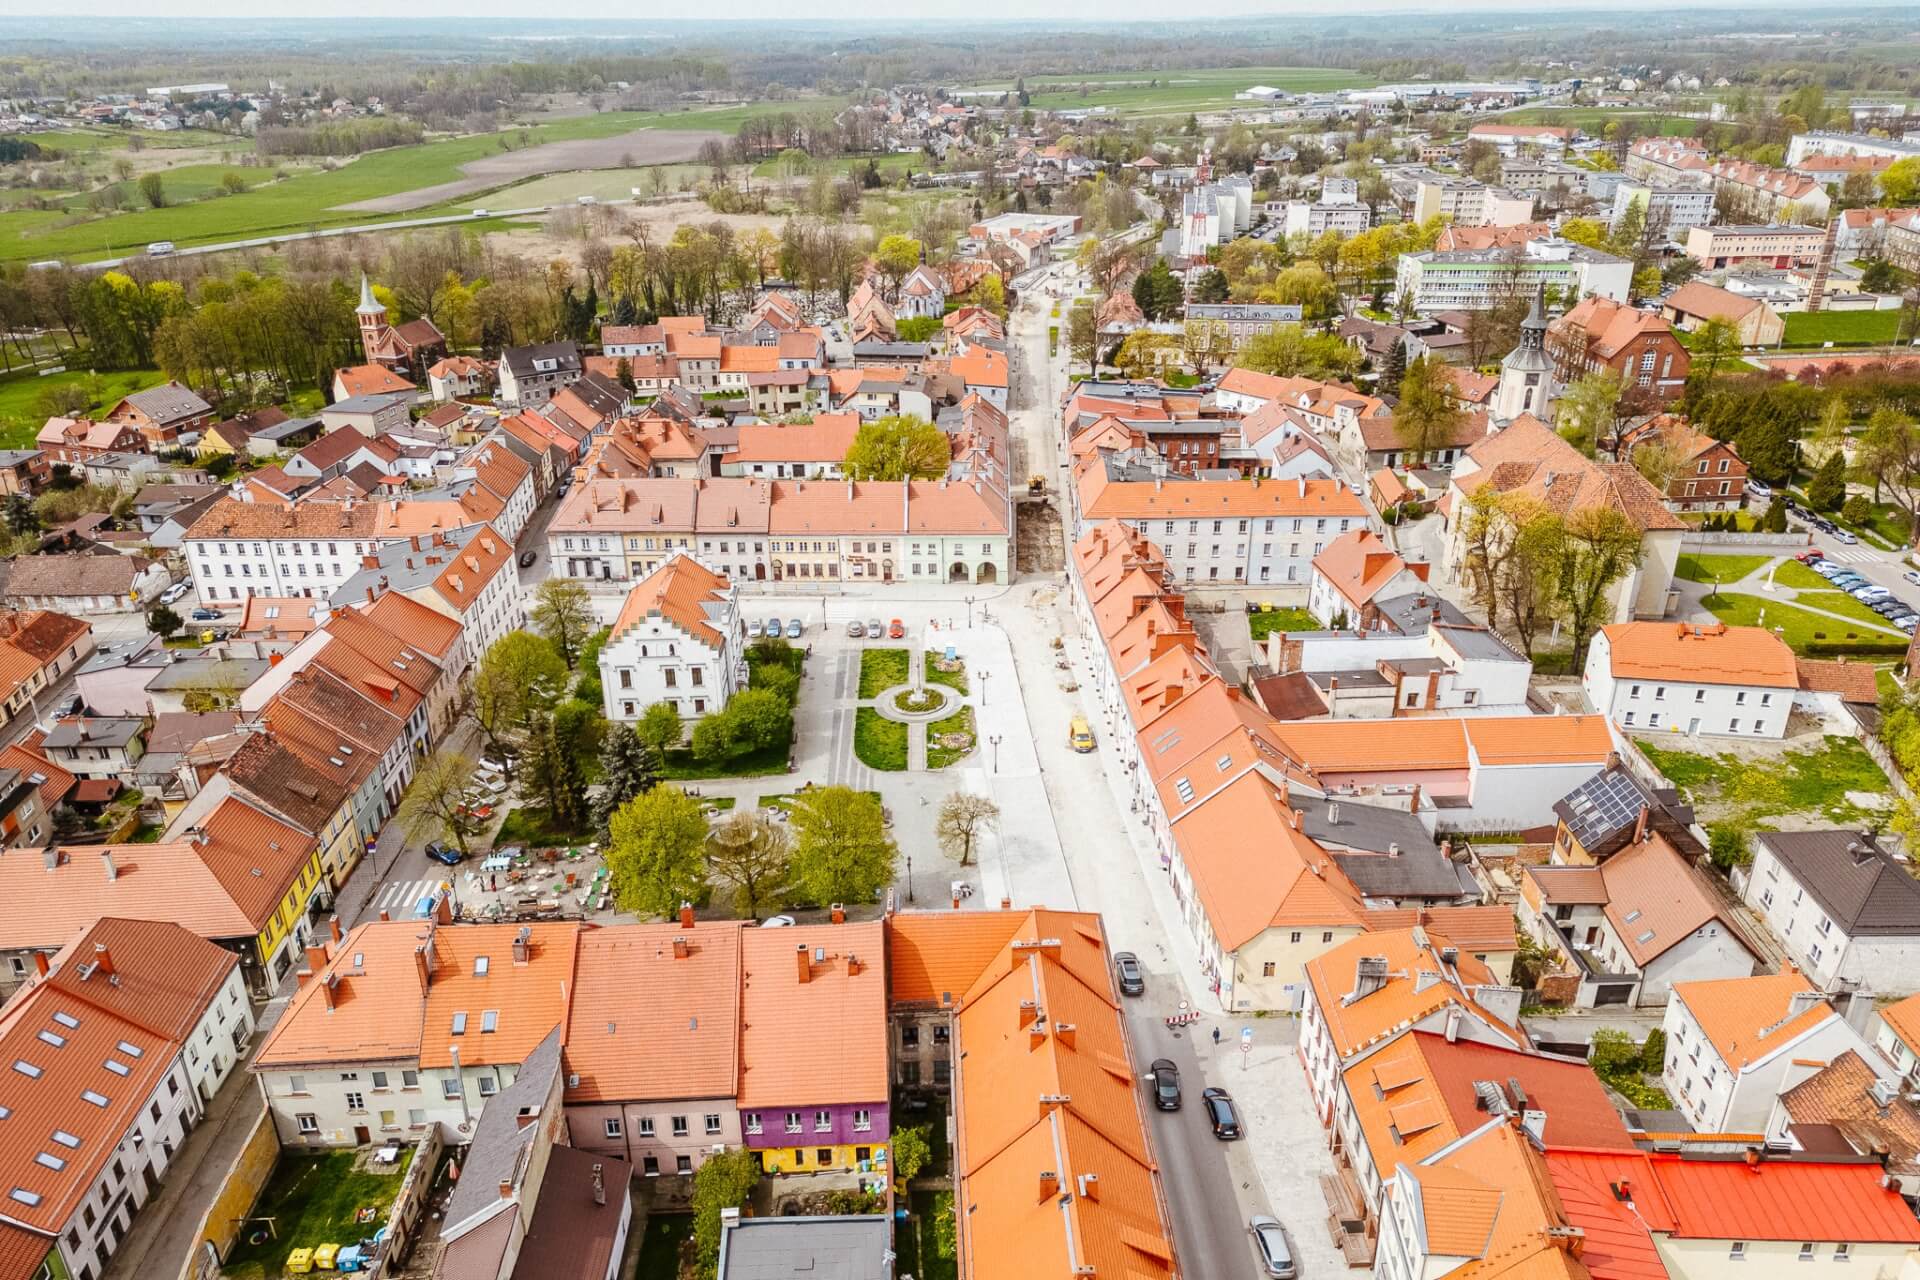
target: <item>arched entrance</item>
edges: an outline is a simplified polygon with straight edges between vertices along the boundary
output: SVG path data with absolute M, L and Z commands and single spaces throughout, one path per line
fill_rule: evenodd
M 966 565 L 961 562 L 955 562 L 951 567 L 949 575 L 949 582 L 967 582 L 971 579 Z
M 995 583 L 997 579 L 997 570 L 995 565 L 989 561 L 981 565 L 977 571 L 976 582 L 983 584 Z

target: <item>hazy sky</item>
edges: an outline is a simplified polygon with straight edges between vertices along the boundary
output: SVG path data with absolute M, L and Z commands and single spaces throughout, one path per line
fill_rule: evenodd
M 297 7 L 283 0 L 69 0 L 53 5 L 46 0 L 0 0 L 0 16 L 51 15 L 157 18 L 258 18 L 265 16 L 305 19 L 378 17 L 559 18 L 590 24 L 595 19 L 645 22 L 651 6 L 616 5 L 604 0 L 544 0 L 531 7 L 523 0 L 413 0 L 398 10 L 387 0 L 299 0 Z M 680 19 L 838 19 L 854 23 L 876 20 L 1016 20 L 1034 23 L 1164 19 L 1170 14 L 1164 0 L 949 0 L 723 0 L 710 1 L 659 16 Z M 1601 12 L 1626 7 L 1664 7 L 1664 0 L 1507 0 L 1383 0 L 1208 0 L 1199 10 L 1180 11 L 1201 19 L 1261 15 L 1279 18 L 1291 13 L 1487 12 L 1550 13 L 1571 9 Z M 1693 0 L 1688 8 L 1727 7 L 1737 0 Z

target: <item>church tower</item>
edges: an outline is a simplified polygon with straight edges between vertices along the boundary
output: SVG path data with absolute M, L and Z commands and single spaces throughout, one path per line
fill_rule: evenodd
M 363 349 L 363 354 L 367 363 L 375 363 L 375 352 L 382 344 L 382 338 L 388 327 L 386 308 L 375 299 L 368 278 L 363 274 L 360 300 L 356 313 Z
M 1495 422 L 1504 424 L 1523 414 L 1532 414 L 1544 421 L 1548 404 L 1553 394 L 1553 366 L 1545 350 L 1547 326 L 1544 305 L 1544 286 L 1540 286 L 1521 331 L 1519 343 L 1504 359 L 1492 405 L 1492 415 Z

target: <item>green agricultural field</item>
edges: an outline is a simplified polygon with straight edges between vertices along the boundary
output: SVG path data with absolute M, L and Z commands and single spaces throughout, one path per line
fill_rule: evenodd
M 1083 76 L 1068 75 L 1027 78 L 1031 104 L 1036 109 L 1070 110 L 1103 107 L 1120 115 L 1145 117 L 1260 104 L 1236 102 L 1235 94 L 1258 84 L 1296 92 L 1316 92 L 1365 87 L 1377 81 L 1353 71 L 1315 67 L 1239 67 L 1097 73 Z M 1012 90 L 1011 82 L 981 86 L 978 91 Z
M 1833 312 L 1795 312 L 1785 314 L 1784 346 L 1819 346 L 1827 342 L 1843 345 L 1874 345 L 1895 341 L 1900 312 L 1894 310 L 1879 311 Z
M 198 164 L 158 170 L 166 200 L 171 204 L 182 204 L 210 197 L 221 191 L 221 185 L 227 174 L 237 174 L 250 189 L 271 181 L 271 170 L 220 164 Z M 129 210 L 144 207 L 145 201 L 137 178 L 109 184 L 118 190 L 122 207 Z M 86 215 L 92 192 L 75 194 L 65 201 L 65 207 L 73 213 Z
M 891 180 L 910 171 L 917 172 L 925 171 L 934 166 L 923 153 L 914 152 L 853 156 L 841 156 L 813 162 L 809 172 L 824 171 L 838 175 L 858 170 L 864 172 L 871 162 L 876 163 L 882 175 Z M 763 178 L 780 177 L 781 169 L 779 157 L 768 157 L 754 166 L 753 176 Z
M 1597 137 L 1607 123 L 1614 120 L 1631 121 L 1638 133 L 1674 137 L 1691 136 L 1702 122 L 1696 118 L 1665 113 L 1591 108 L 1565 108 L 1543 107 L 1503 113 L 1494 119 L 1496 123 L 1529 124 L 1574 127 Z
M 103 127 L 61 131 L 54 131 L 12 136 L 33 142 L 42 148 L 68 154 L 126 150 L 136 138 L 142 146 L 154 149 L 175 149 L 205 146 L 246 146 L 248 140 L 213 131 L 188 129 L 163 132 Z
M 567 118 L 493 134 L 466 136 L 373 152 L 339 164 L 221 199 L 75 221 L 71 216 L 33 211 L 0 212 L 0 261 L 66 258 L 80 261 L 141 251 L 147 243 L 166 239 L 183 246 L 287 233 L 330 226 L 368 224 L 421 216 L 421 210 L 386 215 L 342 210 L 340 206 L 463 179 L 460 165 L 500 152 L 502 141 L 528 145 L 613 136 L 642 127 L 732 131 L 750 116 L 779 108 L 803 112 L 835 109 L 840 99 L 683 112 L 616 112 Z M 464 208 L 484 203 L 477 196 L 461 198 Z
M 89 388 L 96 413 L 110 406 L 126 395 L 156 385 L 165 380 L 165 375 L 156 370 L 97 373 L 74 371 L 42 376 L 19 374 L 0 380 L 0 448 L 30 448 L 47 415 L 38 411 L 37 404 L 44 394 L 60 386 L 81 385 Z

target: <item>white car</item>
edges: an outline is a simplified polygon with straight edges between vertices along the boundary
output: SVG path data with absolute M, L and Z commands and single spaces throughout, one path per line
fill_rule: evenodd
M 1920 570 L 1908 570 L 1903 575 L 1903 580 L 1914 585 L 1920 585 Z
M 1837 541 L 1845 545 L 1856 545 L 1859 540 L 1854 534 L 1844 529 L 1836 529 L 1830 535 Z
M 1750 477 L 1746 480 L 1745 491 L 1750 495 L 1764 499 L 1771 498 L 1774 492 L 1773 487 Z
M 169 605 L 180 599 L 189 592 L 189 584 L 185 582 L 172 584 L 160 597 L 160 603 Z

